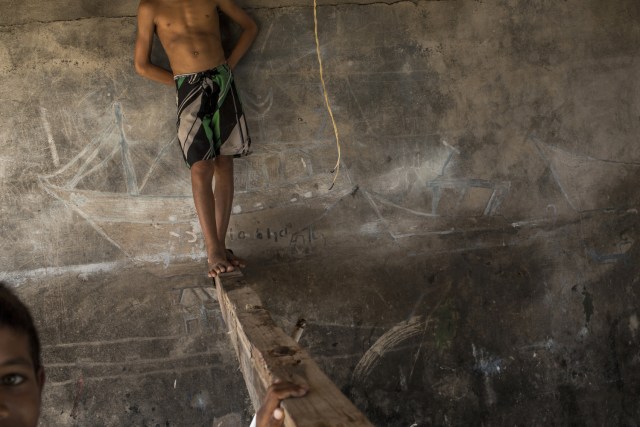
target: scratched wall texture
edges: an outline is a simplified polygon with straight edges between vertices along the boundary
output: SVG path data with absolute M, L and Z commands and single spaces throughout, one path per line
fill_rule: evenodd
M 319 2 L 319 36 L 328 94 L 341 137 L 342 165 L 335 186 L 329 191 L 336 155 L 335 140 L 319 80 L 310 1 L 244 2 L 262 29 L 253 47 L 236 72 L 253 140 L 253 155 L 236 162 L 236 198 L 227 242 L 252 263 L 245 273 L 283 325 L 290 328 L 300 315 L 310 322 L 302 340 L 327 372 L 377 426 L 541 424 L 628 425 L 640 424 L 640 336 L 638 314 L 638 216 L 640 168 L 640 3 L 633 0 L 503 1 Z M 1 279 L 16 285 L 46 327 L 45 358 L 55 376 L 45 395 L 45 425 L 89 425 L 92 418 L 104 424 L 236 425 L 247 419 L 246 397 L 205 279 L 194 270 L 203 269 L 204 248 L 193 206 L 188 174 L 175 139 L 174 92 L 136 76 L 132 64 L 136 2 L 49 2 L 0 0 L 0 141 Z M 111 405 L 99 396 L 120 387 L 119 402 Z M 192 388 L 178 389 L 173 382 L 178 377 Z M 109 307 L 93 311 L 94 302 Z

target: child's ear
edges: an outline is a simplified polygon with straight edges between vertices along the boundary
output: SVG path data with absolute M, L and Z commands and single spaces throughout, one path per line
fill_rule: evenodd
M 40 367 L 36 373 L 37 377 L 38 384 L 40 389 L 41 392 L 43 388 L 46 380 L 45 372 L 43 367 Z

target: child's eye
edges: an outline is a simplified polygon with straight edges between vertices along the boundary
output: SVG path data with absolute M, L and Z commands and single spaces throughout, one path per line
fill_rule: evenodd
M 0 378 L 0 384 L 6 386 L 14 386 L 22 384 L 26 379 L 23 375 L 17 374 L 9 374 Z

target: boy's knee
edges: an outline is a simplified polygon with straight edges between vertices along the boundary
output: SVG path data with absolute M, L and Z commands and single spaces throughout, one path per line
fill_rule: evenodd
M 214 167 L 212 162 L 206 161 L 198 161 L 191 166 L 191 176 L 192 182 L 196 183 L 203 182 L 209 182 L 213 179 Z
M 221 156 L 216 157 L 214 161 L 215 166 L 218 167 L 229 168 L 233 166 L 233 156 L 223 155 L 219 155 Z
M 215 163 L 215 172 L 216 176 L 225 175 L 233 175 L 233 156 L 220 156 L 215 159 L 214 165 Z

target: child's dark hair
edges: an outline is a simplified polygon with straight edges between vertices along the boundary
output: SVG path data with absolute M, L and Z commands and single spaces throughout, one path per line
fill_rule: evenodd
M 41 368 L 40 343 L 36 329 L 31 315 L 28 309 L 25 305 L 4 283 L 0 282 L 0 327 L 4 327 L 9 328 L 16 332 L 23 333 L 27 335 L 29 343 L 31 357 L 36 373 Z

